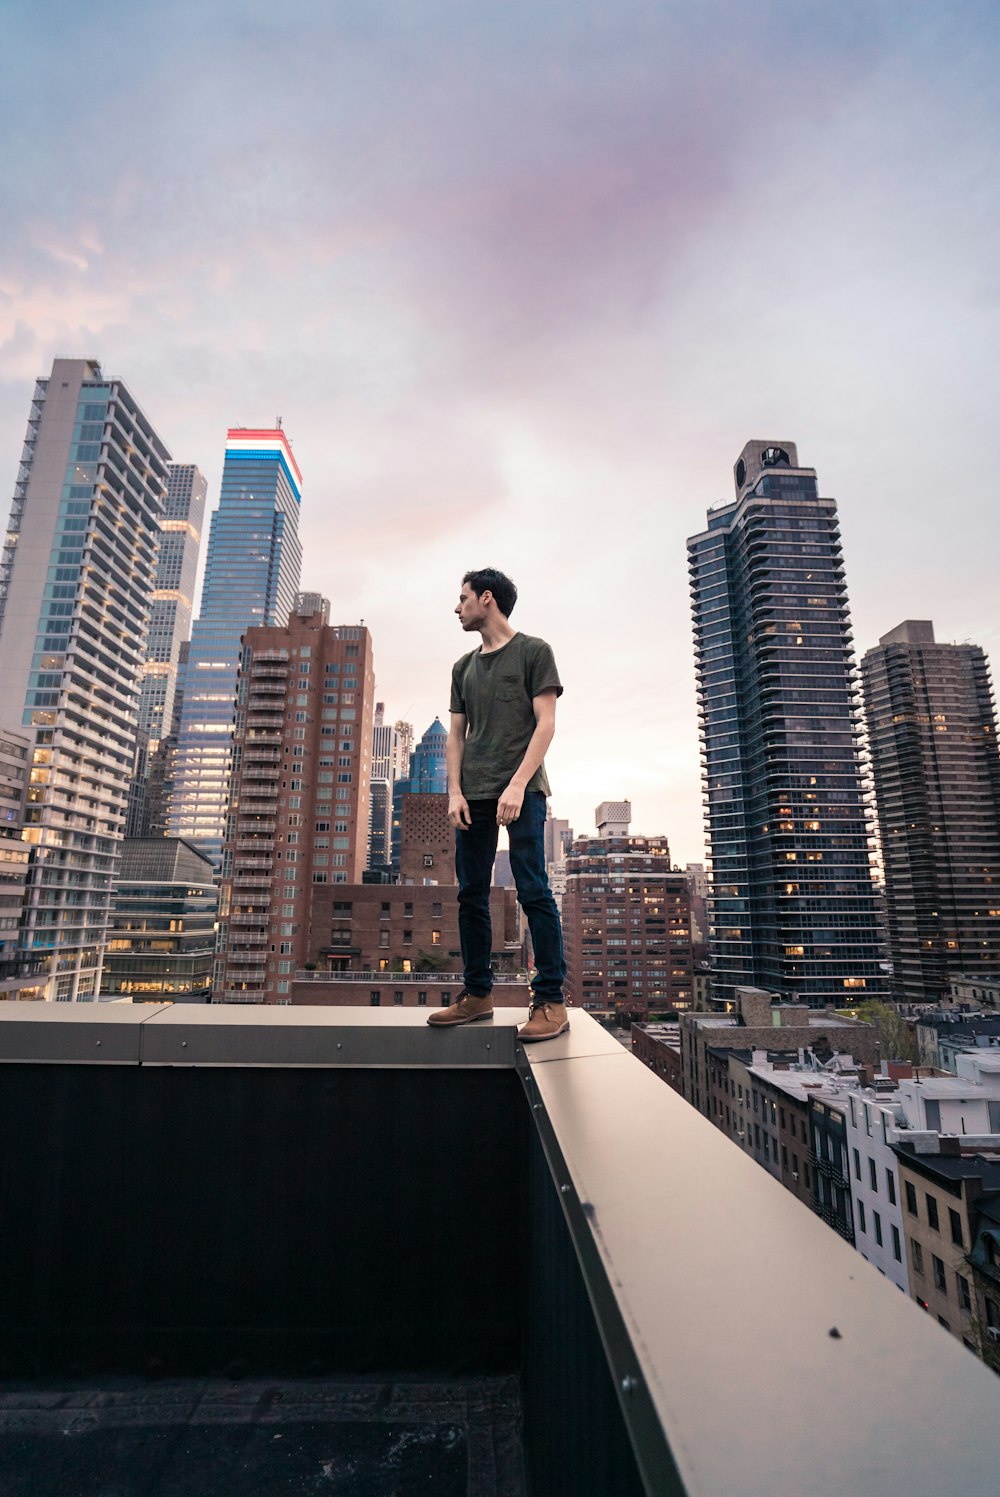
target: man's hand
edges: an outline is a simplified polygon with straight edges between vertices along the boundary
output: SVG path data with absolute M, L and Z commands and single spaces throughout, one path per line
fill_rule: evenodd
M 472 826 L 470 809 L 467 801 L 460 791 L 450 792 L 448 812 L 449 819 L 453 827 L 457 829 L 468 829 Z
M 502 826 L 508 825 L 518 819 L 522 808 L 525 790 L 511 781 L 498 799 L 497 814 L 497 825 Z

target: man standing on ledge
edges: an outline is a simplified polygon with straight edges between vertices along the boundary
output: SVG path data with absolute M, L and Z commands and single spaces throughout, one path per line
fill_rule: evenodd
M 524 1042 L 552 1039 L 570 1028 L 562 989 L 565 971 L 559 914 L 547 881 L 544 858 L 544 827 L 549 786 L 542 760 L 554 734 L 556 700 L 562 691 L 552 651 L 545 641 L 514 631 L 508 621 L 517 598 L 516 586 L 502 572 L 489 568 L 465 573 L 456 612 L 464 631 L 482 635 L 481 647 L 462 657 L 453 668 L 447 753 L 449 817 L 455 829 L 460 931 L 465 985 L 455 1004 L 431 1014 L 427 1023 L 440 1028 L 492 1017 L 492 936 L 489 899 L 499 826 L 508 828 L 511 867 L 519 900 L 529 922 L 536 967 L 529 1018 L 518 1034 Z

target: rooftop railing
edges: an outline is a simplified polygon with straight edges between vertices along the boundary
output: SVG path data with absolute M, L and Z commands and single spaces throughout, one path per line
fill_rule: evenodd
M 0 1150 L 0 1376 L 100 1380 L 115 1371 L 177 1377 L 294 1367 L 317 1375 L 516 1375 L 522 1388 L 524 1460 L 532 1493 L 603 1497 L 877 1493 L 882 1497 L 994 1497 L 999 1450 L 1000 1381 L 582 1011 L 573 1010 L 571 1032 L 541 1046 L 517 1042 L 518 1011 L 497 1010 L 493 1021 L 435 1033 L 418 1009 L 0 1005 L 0 1132 L 17 1145 Z

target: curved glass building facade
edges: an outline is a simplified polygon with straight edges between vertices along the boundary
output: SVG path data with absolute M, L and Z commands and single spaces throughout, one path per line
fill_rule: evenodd
M 293 610 L 301 572 L 301 545 L 298 533 L 301 476 L 284 430 L 236 428 L 229 430 L 219 503 L 211 521 L 200 615 L 194 625 L 187 664 L 168 825 L 170 835 L 189 841 L 220 867 L 229 789 L 234 711 L 243 635 L 250 626 L 283 624 Z

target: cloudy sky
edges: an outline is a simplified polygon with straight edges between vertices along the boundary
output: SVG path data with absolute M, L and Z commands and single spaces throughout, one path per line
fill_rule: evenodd
M 304 585 L 330 596 L 334 622 L 366 621 L 373 630 L 380 697 L 421 731 L 447 708 L 448 668 L 467 643 L 451 614 L 463 570 L 488 563 L 508 569 L 522 590 L 514 623 L 553 642 L 567 688 L 549 764 L 554 810 L 585 832 L 601 798 L 632 797 L 635 830 L 668 833 L 676 861 L 701 858 L 702 837 L 685 540 L 732 490 L 731 466 L 747 438 L 791 439 L 839 506 L 858 650 L 906 617 L 933 617 L 940 637 L 998 647 L 996 453 L 1000 283 L 998 160 L 1000 10 L 992 0 L 613 0 L 283 0 L 162 0 L 156 7 L 117 0 L 2 0 L 0 21 L 5 144 L 0 167 L 0 462 L 12 490 L 32 380 L 58 356 L 93 356 L 127 380 L 177 459 L 201 464 L 216 498 L 227 425 L 284 422 L 304 475 Z

